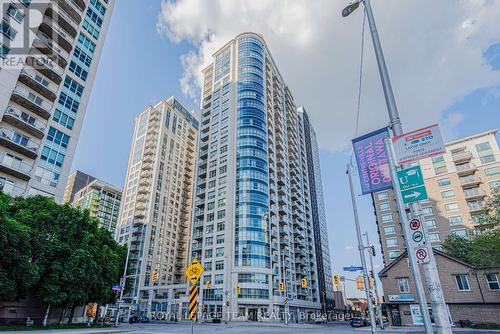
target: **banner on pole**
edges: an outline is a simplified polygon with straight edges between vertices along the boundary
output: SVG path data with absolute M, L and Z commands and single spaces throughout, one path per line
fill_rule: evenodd
M 388 153 L 385 144 L 385 139 L 389 138 L 388 128 L 383 128 L 352 140 L 362 191 L 363 195 L 391 188 L 392 182 L 390 174 Z
M 392 138 L 392 140 L 396 157 L 398 163 L 402 164 L 423 159 L 429 157 L 445 153 L 445 147 L 441 135 L 438 124 L 434 124 L 429 126 L 403 134 Z

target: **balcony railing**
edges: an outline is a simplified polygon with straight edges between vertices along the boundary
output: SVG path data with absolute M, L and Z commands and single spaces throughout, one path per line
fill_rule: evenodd
M 14 119 L 9 123 L 16 123 L 15 125 L 32 134 L 39 138 L 43 138 L 44 131 L 46 127 L 46 123 L 40 121 L 34 117 L 12 106 L 8 106 L 8 107 L 4 115 L 4 119 L 6 115 L 11 117 Z
M 451 154 L 454 162 L 459 162 L 468 161 L 472 159 L 472 153 L 470 152 L 460 152 L 458 153 Z
M 16 177 L 18 173 L 25 175 L 29 180 L 33 166 L 25 162 L 15 159 L 11 156 L 9 154 L 8 156 L 6 152 L 0 152 L 0 165 L 1 165 L 8 168 L 12 171 L 16 172 Z
M 40 145 L 27 137 L 18 135 L 17 133 L 10 129 L 1 127 L 0 130 L 0 138 L 5 141 L 8 146 L 13 149 L 20 151 L 20 153 L 28 156 L 32 158 L 37 158 L 37 151 Z
M 483 189 L 478 189 L 470 190 L 472 189 L 467 189 L 467 191 L 464 191 L 465 198 L 468 199 L 482 197 L 486 196 L 486 194 Z
M 69 53 L 53 41 L 52 38 L 45 33 L 41 31 L 37 32 L 37 37 L 48 47 L 55 51 L 58 55 L 62 57 L 63 59 L 68 60 L 69 56 Z
M 17 85 L 14 90 L 14 93 L 19 95 L 23 97 L 32 103 L 38 106 L 44 110 L 48 112 L 50 112 L 52 105 L 46 101 L 42 98 L 32 93 L 27 89 L 21 86 Z
M 21 74 L 22 73 L 29 77 L 52 92 L 52 93 L 56 94 L 58 90 L 58 86 L 52 82 L 47 79 L 43 78 L 40 74 L 37 74 L 35 70 L 31 68 L 27 67 L 26 67 L 22 70 Z

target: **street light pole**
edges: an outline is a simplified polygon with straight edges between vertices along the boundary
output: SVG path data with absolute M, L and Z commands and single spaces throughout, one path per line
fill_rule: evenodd
M 115 327 L 117 327 L 119 322 L 120 312 L 120 308 L 123 301 L 123 293 L 125 288 L 126 282 L 126 278 L 127 274 L 130 249 L 132 236 L 133 226 L 131 223 L 129 234 L 128 236 L 127 249 L 126 259 L 123 273 L 122 278 L 122 282 L 119 283 L 121 284 L 123 281 L 123 286 L 120 286 L 120 292 L 119 300 L 117 302 L 117 312 L 115 320 Z
M 350 163 L 348 163 L 346 172 L 348 175 L 351 197 L 355 222 L 359 253 L 363 270 L 363 276 L 366 296 L 368 304 L 369 313 L 371 329 L 372 334 L 376 333 L 376 323 L 373 311 L 373 307 L 371 298 L 370 293 L 369 284 L 369 280 L 367 272 L 367 268 L 365 256 L 365 250 L 363 244 L 360 227 L 357 206 L 352 177 L 352 172 Z
M 388 112 L 390 121 L 390 125 L 394 136 L 403 135 L 403 129 L 389 76 L 386 65 L 373 14 L 371 6 L 370 0 L 359 0 L 345 8 L 342 15 L 346 16 L 353 12 L 359 5 L 360 1 L 364 3 L 367 16 L 375 53 Z M 429 289 L 429 293 L 434 311 L 438 334 L 450 334 L 452 333 L 440 280 L 432 248 L 429 253 L 430 263 L 423 265 L 423 269 Z M 432 326 L 427 319 L 430 319 L 428 310 L 421 307 L 421 311 L 423 316 L 427 334 L 433 334 Z M 417 217 L 421 210 L 420 203 L 414 203 L 410 205 L 411 212 L 413 217 Z M 400 212 L 402 222 L 404 223 L 405 217 L 405 211 Z M 411 266 L 413 271 L 419 271 L 418 265 L 415 267 Z M 411 250 L 407 248 L 408 257 L 411 257 Z M 408 167 L 404 165 L 403 168 Z
M 379 297 L 377 285 L 377 281 L 374 274 L 374 269 L 372 256 L 373 258 L 374 254 L 369 254 L 369 259 L 371 271 L 371 276 L 372 276 L 375 295 L 376 298 L 376 306 L 379 320 L 381 329 L 384 329 L 382 310 L 381 304 L 377 302 L 378 300 L 379 302 Z M 370 245 L 368 233 L 365 233 L 366 241 L 368 249 L 369 248 L 371 248 Z

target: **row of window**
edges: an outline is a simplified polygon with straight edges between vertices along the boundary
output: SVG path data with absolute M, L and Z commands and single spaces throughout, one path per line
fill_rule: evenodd
M 472 291 L 469 282 L 469 275 L 465 274 L 454 275 L 454 280 L 455 280 L 458 291 Z M 489 289 L 493 291 L 500 291 L 500 286 L 497 273 L 486 273 L 485 278 Z M 409 281 L 408 278 L 397 278 L 398 286 L 400 293 L 410 293 Z

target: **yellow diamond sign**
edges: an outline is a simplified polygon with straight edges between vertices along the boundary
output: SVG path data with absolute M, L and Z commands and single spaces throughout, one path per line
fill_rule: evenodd
M 203 266 L 201 265 L 197 259 L 198 258 L 193 258 L 192 262 L 191 263 L 188 267 L 185 272 L 185 274 L 189 279 L 194 286 L 198 281 L 202 274 L 203 274 L 204 270 Z

